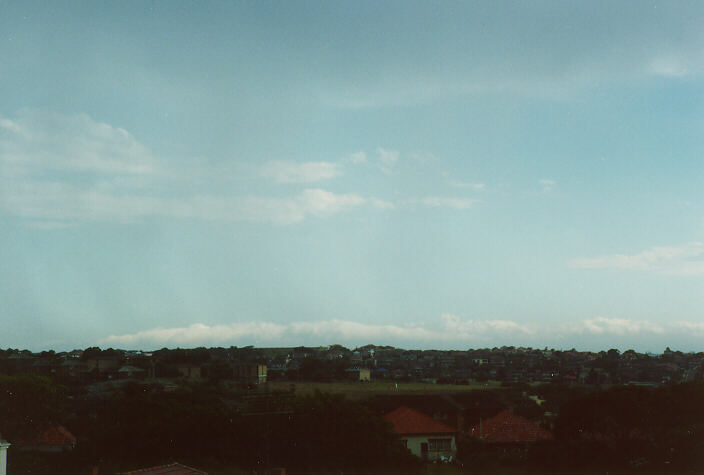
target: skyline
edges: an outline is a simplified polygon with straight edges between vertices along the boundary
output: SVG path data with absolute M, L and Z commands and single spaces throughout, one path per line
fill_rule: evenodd
M 704 42 L 704 5 L 697 2 L 591 2 L 490 3 L 368 2 L 107 3 L 22 2 L 0 1 L 0 344 L 0 348 L 65 349 L 94 346 L 148 349 L 181 346 L 387 345 L 431 349 L 514 346 L 651 351 L 700 351 L 704 327 Z

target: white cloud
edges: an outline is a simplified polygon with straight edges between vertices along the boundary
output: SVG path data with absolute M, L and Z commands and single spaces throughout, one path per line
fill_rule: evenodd
M 392 210 L 396 208 L 396 205 L 392 202 L 384 200 L 373 198 L 368 200 L 371 205 L 379 209 Z
M 213 326 L 197 323 L 189 326 L 172 328 L 156 328 L 129 334 L 111 335 L 100 341 L 101 345 L 138 347 L 172 345 L 200 345 L 242 342 L 261 344 L 291 345 L 304 344 L 318 345 L 336 342 L 358 345 L 373 342 L 380 344 L 464 344 L 468 341 L 481 342 L 491 335 L 501 335 L 532 334 L 531 330 L 514 322 L 499 320 L 477 321 L 464 321 L 453 315 L 442 315 L 440 325 L 415 325 L 374 324 L 335 319 L 319 321 L 304 321 L 287 323 L 253 322 L 241 322 Z
M 543 192 L 550 192 L 556 184 L 554 180 L 543 178 L 539 180 L 539 185 L 540 183 Z
M 653 59 L 649 66 L 648 71 L 650 74 L 667 77 L 681 77 L 685 76 L 690 72 L 690 68 L 687 62 L 673 56 L 662 56 Z
M 349 155 L 349 156 L 345 159 L 351 163 L 356 164 L 366 162 L 367 158 L 367 156 L 365 152 L 361 151 L 360 152 L 356 152 Z
M 464 198 L 442 197 L 426 197 L 419 200 L 417 202 L 429 207 L 446 207 L 456 209 L 468 209 L 481 200 Z
M 157 328 L 146 330 L 131 334 L 117 335 L 112 335 L 101 340 L 101 344 L 110 345 L 123 345 L 137 347 L 144 344 L 171 345 L 187 345 L 211 343 L 215 344 L 242 339 L 253 339 L 259 341 L 275 341 L 281 338 L 287 330 L 286 326 L 273 323 L 261 322 L 247 322 L 210 326 L 200 323 L 196 323 L 186 327 L 164 328 Z
M 658 324 L 653 322 L 627 319 L 599 317 L 563 324 L 535 322 L 527 323 L 498 319 L 466 319 L 454 314 L 441 314 L 439 321 L 422 324 L 393 324 L 367 323 L 338 319 L 281 323 L 254 321 L 212 325 L 197 323 L 188 326 L 168 328 L 159 327 L 132 333 L 111 335 L 99 341 L 101 345 L 139 348 L 170 346 L 185 346 L 247 344 L 279 346 L 324 345 L 336 342 L 352 346 L 370 343 L 399 346 L 434 348 L 459 348 L 510 345 L 552 345 L 558 341 L 566 341 L 573 346 L 574 335 L 579 335 L 589 341 L 604 343 L 636 336 L 644 338 L 656 337 L 660 340 L 684 332 L 697 335 L 704 334 L 704 323 L 681 321 L 670 324 Z
M 365 205 L 377 208 L 393 208 L 392 204 L 373 198 L 366 198 L 354 193 L 339 194 L 316 188 L 304 189 L 300 194 L 285 197 L 247 196 L 214 193 L 203 188 L 211 180 L 188 181 L 194 173 L 179 175 L 166 172 L 156 157 L 125 130 L 92 119 L 86 115 L 64 115 L 40 111 L 24 110 L 15 118 L 0 117 L 0 211 L 26 219 L 28 225 L 40 229 L 56 229 L 83 222 L 130 222 L 148 217 L 158 216 L 175 218 L 229 221 L 246 220 L 283 224 L 297 223 L 309 217 L 328 217 Z M 331 178 L 341 173 L 342 165 L 325 162 L 294 163 L 272 162 L 265 171 L 266 175 L 278 182 L 306 182 Z M 168 191 L 188 189 L 190 193 Z M 184 182 L 197 186 L 182 187 Z
M 319 216 L 333 214 L 337 213 L 345 209 L 358 206 L 364 204 L 367 200 L 356 194 L 337 194 L 319 189 L 305 189 L 297 200 L 302 210 L 307 214 L 311 214 Z
M 263 166 L 261 170 L 262 176 L 278 183 L 310 183 L 333 178 L 341 175 L 343 171 L 340 164 L 328 162 L 308 162 L 300 163 L 285 161 L 272 161 Z
M 400 152 L 396 150 L 385 149 L 380 147 L 376 149 L 377 157 L 379 162 L 379 166 L 383 173 L 388 174 L 393 174 L 394 168 L 399 160 Z
M 618 254 L 587 258 L 576 258 L 569 261 L 570 267 L 585 269 L 613 269 L 649 271 L 656 271 L 670 274 L 693 275 L 704 275 L 704 243 L 695 242 L 676 246 L 665 246 L 652 248 L 633 255 Z
M 465 338 L 478 335 L 483 335 L 489 333 L 534 334 L 533 330 L 527 326 L 508 320 L 462 320 L 459 316 L 452 314 L 443 314 L 441 318 L 444 324 L 444 330 L 452 333 L 461 338 Z
M 459 188 L 464 188 L 473 190 L 478 192 L 485 191 L 486 185 L 482 183 L 473 183 L 457 181 L 451 181 L 450 184 L 452 187 Z
M 103 193 L 90 188 L 58 183 L 35 183 L 18 186 L 0 193 L 0 207 L 13 214 L 29 219 L 43 221 L 54 221 L 54 228 L 59 222 L 92 221 L 110 221 L 129 222 L 149 216 L 159 216 L 217 221 L 230 221 L 243 220 L 269 222 L 276 224 L 291 224 L 300 222 L 309 216 L 324 217 L 331 216 L 367 203 L 367 199 L 355 194 L 337 194 L 319 189 L 306 189 L 296 196 L 285 198 L 253 197 L 227 197 L 202 195 L 183 198 L 165 198 L 142 195 L 120 195 Z
M 70 116 L 33 110 L 22 110 L 15 119 L 0 117 L 0 172 L 14 172 L 18 175 L 61 171 L 127 175 L 151 174 L 157 172 L 157 161 L 148 148 L 141 144 L 124 129 L 95 121 L 85 114 L 74 115 Z
M 662 326 L 651 322 L 626 319 L 600 317 L 584 320 L 576 324 L 567 325 L 566 330 L 571 333 L 586 333 L 596 335 L 608 334 L 613 335 L 626 335 L 647 333 L 654 334 L 663 334 L 665 331 Z
M 682 321 L 678 321 L 672 324 L 673 327 L 695 335 L 704 335 L 704 322 L 694 322 Z

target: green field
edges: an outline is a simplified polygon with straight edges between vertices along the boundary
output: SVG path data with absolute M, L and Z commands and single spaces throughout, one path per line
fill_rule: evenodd
M 384 381 L 364 382 L 333 382 L 329 383 L 317 382 L 290 382 L 276 381 L 267 383 L 268 389 L 276 391 L 282 391 L 289 390 L 293 385 L 297 394 L 302 395 L 312 394 L 316 390 L 329 393 L 343 393 L 350 399 L 364 399 L 376 395 L 408 395 L 421 394 L 425 395 L 457 393 L 481 389 L 491 389 L 500 387 L 499 382 L 475 383 L 464 385 L 439 384 L 423 383 L 397 383 Z

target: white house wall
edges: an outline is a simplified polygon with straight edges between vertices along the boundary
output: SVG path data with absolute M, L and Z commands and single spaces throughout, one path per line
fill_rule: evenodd
M 421 444 L 425 443 L 429 444 L 429 439 L 444 439 L 451 438 L 451 451 L 427 451 L 427 460 L 438 460 L 442 456 L 454 456 L 457 451 L 456 443 L 454 435 L 437 435 L 405 436 L 405 435 L 400 438 L 407 441 L 406 445 L 412 454 L 422 459 Z

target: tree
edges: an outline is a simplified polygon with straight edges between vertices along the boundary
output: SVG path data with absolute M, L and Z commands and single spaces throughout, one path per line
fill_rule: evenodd
M 3 436 L 9 439 L 16 438 L 23 438 L 44 429 L 49 426 L 61 422 L 62 408 L 66 389 L 54 383 L 49 379 L 41 376 L 27 374 L 15 376 L 6 376 L 0 375 L 0 419 Z

